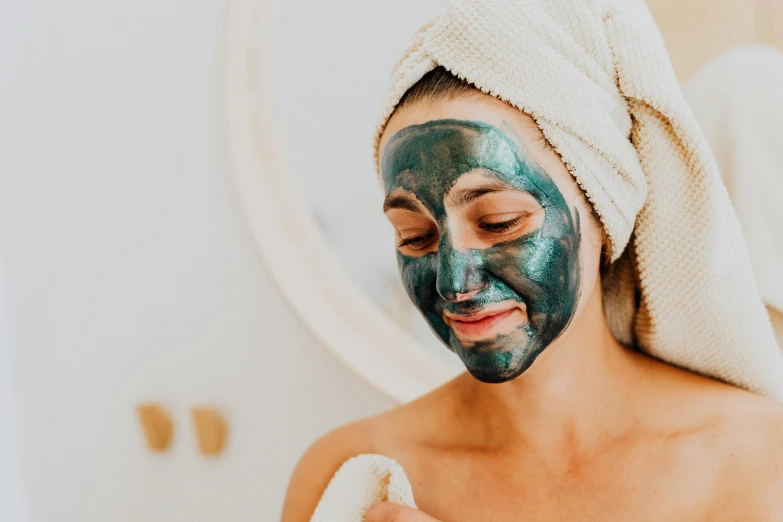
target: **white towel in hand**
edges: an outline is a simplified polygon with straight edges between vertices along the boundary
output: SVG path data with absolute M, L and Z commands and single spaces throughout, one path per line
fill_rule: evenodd
M 384 501 L 392 502 L 408 507 L 416 508 L 410 484 L 401 466 L 394 460 L 384 456 L 375 454 L 363 454 L 347 460 L 332 478 L 313 515 L 310 522 L 363 522 L 366 511 L 374 504 Z

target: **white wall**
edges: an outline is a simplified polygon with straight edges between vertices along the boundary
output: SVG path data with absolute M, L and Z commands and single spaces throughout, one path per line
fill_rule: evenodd
M 26 518 L 20 464 L 20 453 L 21 449 L 19 437 L 20 427 L 17 408 L 18 402 L 14 383 L 6 295 L 6 290 L 2 252 L 2 242 L 0 240 L 0 520 L 12 522 L 22 522 Z M 0 3 L 0 66 L 0 70 L 9 72 L 4 65 L 14 66 L 13 59 L 19 56 L 16 46 L 21 40 L 21 0 L 14 2 Z M 10 78 L 5 74 L 0 74 L 0 95 L 5 93 Z M 3 127 L 0 123 L 0 133 Z
M 0 435 L 18 433 L 5 447 L 16 449 L 25 504 L 11 512 L 0 506 L 0 518 L 26 515 L 25 521 L 269 521 L 277 519 L 289 472 L 306 445 L 326 429 L 392 405 L 338 364 L 290 313 L 264 274 L 245 226 L 227 167 L 221 133 L 219 44 L 224 5 L 220 1 L 142 0 L 134 2 L 5 0 L 0 6 L 2 42 L 0 88 L 0 236 L 9 327 L 3 388 L 13 379 L 17 426 L 0 425 Z M 214 461 L 199 457 L 187 410 L 192 404 L 216 404 L 224 409 L 232 429 L 226 453 Z M 171 452 L 156 456 L 146 451 L 134 412 L 135 403 L 148 400 L 161 401 L 176 419 Z M 16 479 L 4 469 L 3 481 Z
M 4 301 L 5 289 L 2 263 L 0 263 L 0 464 L 0 520 L 11 522 L 22 522 L 25 518 L 25 505 L 23 493 L 20 466 L 20 457 L 19 424 L 16 393 L 14 384 L 9 337 L 6 306 Z

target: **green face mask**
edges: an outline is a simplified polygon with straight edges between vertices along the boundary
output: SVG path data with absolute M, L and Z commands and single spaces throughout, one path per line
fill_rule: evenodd
M 454 120 L 438 120 L 404 128 L 393 136 L 385 147 L 381 163 L 382 182 L 387 196 L 399 188 L 412 193 L 435 218 L 440 233 L 436 251 L 413 257 L 398 253 L 398 264 L 407 293 L 437 335 L 460 357 L 470 373 L 483 382 L 503 382 L 515 378 L 532 365 L 538 355 L 563 332 L 573 317 L 579 296 L 580 282 L 579 250 L 580 238 L 579 216 L 576 209 L 570 209 L 556 185 L 542 168 L 522 155 L 521 149 L 498 128 L 481 122 Z M 487 248 L 455 250 L 450 236 L 445 201 L 446 194 L 462 175 L 480 168 L 484 176 L 502 181 L 513 189 L 528 193 L 537 200 L 546 213 L 541 226 L 511 241 L 497 243 Z M 444 310 L 453 314 L 474 314 L 490 304 L 510 300 L 523 303 L 527 311 L 527 320 L 512 330 L 490 339 L 461 343 L 444 320 Z M 457 295 L 476 291 L 468 300 L 456 300 Z

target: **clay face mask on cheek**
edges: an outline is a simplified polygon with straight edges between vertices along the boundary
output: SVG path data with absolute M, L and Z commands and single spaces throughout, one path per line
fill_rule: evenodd
M 565 330 L 575 313 L 580 289 L 579 247 L 580 243 L 579 214 L 569 207 L 556 185 L 542 168 L 524 155 L 522 149 L 498 128 L 481 122 L 454 120 L 439 120 L 403 128 L 385 146 L 381 163 L 382 182 L 387 196 L 396 190 L 410 193 L 423 205 L 436 221 L 439 233 L 437 249 L 415 257 L 398 253 L 398 264 L 407 293 L 434 331 L 461 359 L 470 373 L 484 382 L 505 382 L 518 376 L 532 365 L 538 355 Z M 446 206 L 447 194 L 463 175 L 477 171 L 486 178 L 531 195 L 546 213 L 540 226 L 513 239 L 474 249 L 456 249 L 452 240 Z M 518 310 L 519 321 L 496 335 L 476 340 L 467 340 L 455 330 L 453 318 L 485 313 L 501 303 L 512 303 Z M 467 300 L 456 298 L 468 294 Z

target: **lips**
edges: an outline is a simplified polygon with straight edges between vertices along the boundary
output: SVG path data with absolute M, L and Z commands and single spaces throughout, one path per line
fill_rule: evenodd
M 520 311 L 516 308 L 493 311 L 485 311 L 474 314 L 466 315 L 462 315 L 446 313 L 445 315 L 447 324 L 453 329 L 458 336 L 471 338 L 482 337 L 493 331 L 499 324 L 516 312 Z

